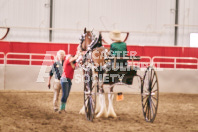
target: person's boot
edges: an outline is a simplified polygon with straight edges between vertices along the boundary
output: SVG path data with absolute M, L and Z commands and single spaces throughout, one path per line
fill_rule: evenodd
M 66 112 L 65 109 L 66 103 L 61 102 L 59 113 Z

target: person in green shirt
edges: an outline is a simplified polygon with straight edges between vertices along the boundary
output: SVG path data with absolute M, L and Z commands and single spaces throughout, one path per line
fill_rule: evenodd
M 111 39 L 113 42 L 110 47 L 111 55 L 111 56 L 124 57 L 127 55 L 127 47 L 125 42 L 122 42 L 121 32 L 119 31 L 115 31 L 117 30 L 110 32 L 110 35 L 109 35 Z M 127 61 L 125 60 L 117 60 L 116 62 L 116 66 L 127 66 Z

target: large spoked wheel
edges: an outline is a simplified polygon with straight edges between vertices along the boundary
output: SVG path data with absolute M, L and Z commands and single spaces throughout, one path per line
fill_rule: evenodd
M 92 121 L 93 121 L 93 120 L 95 113 L 96 96 L 96 88 L 93 88 L 92 85 L 92 71 L 91 69 L 85 72 L 84 92 L 84 99 L 85 113 L 87 120 Z
M 148 67 L 146 71 L 145 72 L 142 82 L 141 91 L 141 95 L 142 105 L 143 113 L 144 117 L 147 122 L 153 122 L 155 119 L 157 113 L 159 97 L 159 87 L 157 74 L 153 67 Z

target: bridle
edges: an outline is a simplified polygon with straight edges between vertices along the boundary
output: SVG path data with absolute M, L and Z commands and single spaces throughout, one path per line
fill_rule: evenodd
M 98 38 L 94 36 L 96 35 L 93 34 L 93 32 L 86 32 L 85 33 L 81 35 L 80 40 L 80 42 L 79 47 L 81 51 L 86 51 L 86 53 L 84 53 L 82 61 L 82 63 L 79 63 L 79 66 L 83 68 L 86 72 L 87 68 L 88 63 L 89 64 L 93 64 L 94 67 L 94 60 L 93 62 L 91 55 L 92 57 L 92 53 L 95 48 L 103 46 L 102 45 L 102 37 L 100 33 Z M 89 36 L 87 36 L 87 38 L 91 41 L 90 44 L 87 44 L 87 48 L 83 48 L 83 46 L 82 45 L 86 38 L 86 35 L 89 35 L 87 34 L 90 33 Z M 90 60 L 88 61 L 85 60 Z M 89 62 L 87 63 L 84 62 Z
M 80 36 L 80 49 L 83 51 L 87 51 L 87 49 L 83 48 L 82 45 L 85 40 L 86 36 L 88 33 L 87 32 L 83 34 Z M 95 36 L 91 30 L 90 34 L 91 32 L 91 36 L 88 36 L 88 40 L 89 38 L 91 42 L 95 39 Z

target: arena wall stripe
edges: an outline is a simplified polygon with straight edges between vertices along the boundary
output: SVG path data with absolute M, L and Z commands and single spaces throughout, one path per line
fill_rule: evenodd
M 55 51 L 55 52 L 61 49 L 64 50 L 65 50 L 66 54 L 75 54 L 77 49 L 78 44 L 60 43 L 51 43 L 25 42 L 14 42 L 0 41 L 0 52 L 4 52 L 5 54 L 9 52 L 20 53 L 40 53 L 44 54 L 50 52 Z M 148 56 L 152 58 L 154 56 L 158 56 L 177 57 L 194 57 L 198 58 L 198 48 L 184 47 L 175 47 L 169 46 L 171 47 L 165 46 L 142 46 L 132 45 L 128 45 L 127 48 L 128 51 L 135 51 L 138 53 L 135 55 L 140 56 Z M 105 45 L 105 47 L 109 47 L 109 45 Z M 21 62 L 21 64 L 27 64 L 23 62 L 24 63 Z M 9 63 L 12 64 L 12 62 Z M 39 62 L 38 65 L 40 65 Z

